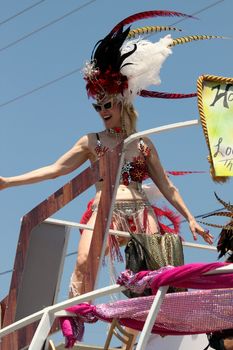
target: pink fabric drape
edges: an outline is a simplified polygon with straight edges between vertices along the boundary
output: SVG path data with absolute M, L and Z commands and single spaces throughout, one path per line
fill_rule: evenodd
M 146 271 L 135 274 L 127 270 L 121 274 L 118 279 L 118 283 L 139 292 L 150 285 L 154 293 L 160 286 L 171 285 L 175 287 L 182 287 L 196 289 L 202 288 L 202 290 L 167 294 L 163 302 L 154 326 L 151 332 L 163 335 L 178 335 L 207 333 L 224 329 L 233 328 L 233 273 L 217 275 L 202 275 L 204 273 L 229 264 L 225 263 L 216 262 L 208 264 L 189 264 L 177 267 L 168 266 L 155 271 Z M 75 313 L 78 317 L 69 317 L 60 319 L 62 330 L 66 340 L 66 347 L 72 347 L 76 340 L 81 340 L 84 329 L 84 322 L 92 323 L 100 320 L 111 322 L 113 318 L 117 318 L 121 324 L 138 330 L 142 330 L 146 318 L 154 299 L 154 295 L 151 296 L 128 299 L 106 304 L 100 304 L 96 306 L 87 304 L 80 304 L 69 308 L 66 310 Z
M 228 288 L 233 287 L 233 274 L 230 273 L 218 275 L 204 275 L 204 273 L 217 268 L 229 265 L 228 263 L 215 262 L 207 264 L 201 263 L 188 264 L 176 267 L 172 266 L 166 266 L 154 271 L 142 271 L 135 274 L 128 270 L 122 272 L 117 281 L 118 284 L 123 285 L 132 290 L 139 293 L 146 288 L 151 288 L 153 293 L 155 295 L 159 287 L 168 285 L 179 288 L 205 289 Z

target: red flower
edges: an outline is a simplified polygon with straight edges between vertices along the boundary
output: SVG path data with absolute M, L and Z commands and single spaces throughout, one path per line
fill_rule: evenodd
M 87 81 L 86 87 L 88 94 L 88 96 L 95 98 L 96 98 L 96 95 L 100 95 L 107 92 L 110 95 L 119 94 L 123 94 L 123 91 L 128 88 L 128 80 L 126 76 L 121 74 L 120 72 L 114 72 L 110 69 L 108 69 L 105 73 L 101 73 L 101 72 L 97 70 L 91 77 L 87 76 L 83 78 Z

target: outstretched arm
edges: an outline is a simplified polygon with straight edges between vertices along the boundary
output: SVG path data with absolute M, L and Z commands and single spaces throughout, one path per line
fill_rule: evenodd
M 73 171 L 83 164 L 90 156 L 90 152 L 88 146 L 88 136 L 84 136 L 67 152 L 63 155 L 56 161 L 52 164 L 26 173 L 21 175 L 10 177 L 0 177 L 0 190 L 10 187 L 22 185 L 35 183 L 65 175 Z
M 157 186 L 166 199 L 174 206 L 183 217 L 187 220 L 194 239 L 195 241 L 197 238 L 197 234 L 203 237 L 203 238 L 207 243 L 212 244 L 213 242 L 213 238 L 211 234 L 207 231 L 206 231 L 198 224 L 193 216 L 188 209 L 183 200 L 177 189 L 170 180 L 161 164 L 158 154 L 154 146 L 150 140 L 147 140 L 146 142 L 151 151 L 150 155 L 147 160 L 150 176 L 153 181 Z

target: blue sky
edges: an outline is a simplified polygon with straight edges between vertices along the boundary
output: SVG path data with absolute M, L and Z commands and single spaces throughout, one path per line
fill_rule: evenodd
M 185 0 L 163 1 L 95 0 L 91 1 L 63 0 L 44 0 L 30 10 L 6 22 L 5 20 L 37 2 L 8 0 L 1 4 L 0 31 L 0 112 L 1 116 L 0 139 L 0 175 L 5 176 L 13 176 L 51 163 L 70 148 L 80 137 L 88 132 L 102 130 L 103 126 L 86 95 L 85 86 L 80 70 L 89 58 L 94 44 L 111 30 L 114 25 L 124 18 L 134 13 L 149 10 L 171 10 L 191 14 L 197 14 L 195 19 L 180 20 L 174 17 L 153 18 L 133 24 L 132 28 L 147 25 L 169 25 L 173 24 L 182 29 L 182 33 L 172 33 L 172 37 L 200 34 L 220 35 L 233 38 L 232 15 L 233 4 L 231 0 L 204 0 L 189 1 Z M 221 207 L 214 197 L 214 191 L 227 202 L 232 200 L 232 180 L 223 185 L 216 184 L 210 179 L 207 159 L 208 151 L 200 125 L 156 135 L 152 137 L 166 170 L 195 170 L 206 171 L 202 174 L 172 178 L 194 216 L 211 211 Z M 176 92 L 195 92 L 197 78 L 203 74 L 232 77 L 233 40 L 216 39 L 190 43 L 174 47 L 173 53 L 166 61 L 161 72 L 162 83 L 156 90 Z M 72 174 L 55 180 L 33 185 L 8 189 L 0 193 L 1 242 L 0 249 L 0 273 L 12 269 L 20 227 L 20 218 L 79 172 L 79 169 Z M 176 100 L 145 99 L 138 97 L 134 103 L 139 113 L 138 131 L 172 123 L 195 119 L 199 117 L 196 99 Z M 92 195 L 92 190 L 56 214 L 56 218 L 74 221 L 78 221 L 85 208 L 86 202 Z M 187 261 L 210 261 L 218 258 L 215 253 L 208 254 L 201 252 L 195 253 L 189 249 L 186 253 Z M 72 269 L 75 257 L 66 260 L 64 283 L 59 298 L 64 299 L 67 294 L 68 277 Z M 4 297 L 8 291 L 11 274 L 0 275 L 0 298 Z M 76 251 L 79 234 L 72 231 L 68 252 Z M 181 235 L 189 241 L 192 237 L 184 224 Z M 154 34 L 149 40 L 156 41 L 164 34 Z M 212 230 L 216 240 L 219 232 Z

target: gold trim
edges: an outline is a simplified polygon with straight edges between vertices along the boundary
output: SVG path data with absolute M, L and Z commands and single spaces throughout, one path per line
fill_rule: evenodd
M 207 146 L 208 146 L 209 154 L 207 157 L 208 161 L 210 164 L 210 173 L 213 180 L 214 181 L 219 183 L 223 183 L 230 179 L 226 176 L 216 176 L 215 173 L 213 161 L 211 154 L 210 144 L 209 139 L 207 128 L 206 120 L 204 112 L 202 96 L 204 81 L 213 81 L 217 83 L 233 83 L 233 78 L 215 76 L 213 75 L 203 75 L 198 78 L 197 83 L 197 94 L 198 106 L 200 117 L 200 119 L 203 131 Z

